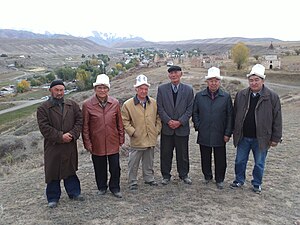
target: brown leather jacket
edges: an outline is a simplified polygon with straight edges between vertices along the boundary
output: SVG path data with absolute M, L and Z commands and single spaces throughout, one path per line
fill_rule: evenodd
M 84 147 L 94 155 L 102 156 L 115 154 L 119 152 L 119 148 L 124 142 L 124 129 L 121 114 L 120 105 L 117 99 L 108 96 L 106 107 L 102 108 L 95 94 L 93 96 L 88 99 L 84 101 L 82 108 L 83 116 L 83 124 L 82 135 Z

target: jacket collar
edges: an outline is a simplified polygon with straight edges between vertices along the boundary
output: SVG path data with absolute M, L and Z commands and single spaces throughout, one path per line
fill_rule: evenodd
M 134 101 L 135 106 L 136 105 L 140 103 L 140 101 L 137 96 L 136 94 L 133 99 Z M 147 101 L 150 105 L 150 101 L 151 102 L 149 97 L 147 95 L 146 97 L 146 103 Z
M 56 106 L 58 104 L 55 104 L 52 100 L 51 102 L 51 98 L 48 98 L 50 99 L 46 101 L 48 109 L 49 108 Z M 70 101 L 71 100 L 65 99 L 63 101 L 64 106 L 65 105 L 72 105 Z
M 270 90 L 271 89 L 267 88 L 264 84 L 262 88 L 259 92 L 260 96 L 264 98 L 268 98 L 268 97 L 270 94 Z M 249 96 L 252 92 L 250 88 L 251 87 L 249 87 L 245 89 L 244 95 L 245 95 Z
M 209 91 L 208 86 L 206 89 L 202 91 L 202 94 L 203 96 L 206 95 L 210 96 L 211 95 Z M 216 96 L 224 96 L 224 91 L 223 90 L 219 88 L 216 92 L 217 93 Z
M 94 94 L 91 99 L 91 103 L 94 105 L 98 105 L 99 103 L 99 101 L 97 97 L 96 98 L 96 94 Z M 112 103 L 112 99 L 109 95 L 107 98 L 107 103 L 111 103 L 110 104 Z

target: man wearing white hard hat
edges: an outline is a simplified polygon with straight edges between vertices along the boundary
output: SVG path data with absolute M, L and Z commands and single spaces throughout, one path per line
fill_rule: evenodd
M 238 92 L 236 95 L 234 103 L 235 121 L 235 125 L 233 135 L 234 144 L 237 149 L 235 163 L 235 179 L 231 185 L 232 188 L 240 188 L 245 184 L 246 178 L 246 169 L 250 151 L 251 149 L 254 157 L 254 166 L 252 172 L 253 179 L 251 181 L 252 189 L 255 193 L 260 194 L 262 190 L 262 182 L 267 154 L 270 147 L 275 147 L 281 141 L 282 133 L 282 121 L 281 106 L 279 97 L 276 93 L 265 86 L 264 81 L 266 77 L 265 72 L 265 67 L 260 64 L 256 64 L 252 68 L 250 73 L 246 75 L 249 83 L 249 87 Z
M 137 176 L 140 160 L 142 163 L 142 168 L 144 183 L 153 186 L 157 186 L 154 176 L 153 164 L 154 160 L 154 149 L 157 143 L 157 139 L 161 128 L 161 122 L 157 112 L 157 107 L 156 100 L 153 98 L 148 96 L 148 92 L 150 85 L 146 76 L 142 74 L 136 77 L 136 83 L 134 87 L 136 91 L 136 95 L 125 102 L 122 107 L 122 117 L 125 130 L 130 138 L 130 146 L 128 166 L 128 181 L 130 190 L 138 190 L 138 181 Z
M 108 187 L 114 196 L 118 198 L 123 198 L 120 189 L 120 179 L 121 171 L 119 159 L 119 150 L 125 139 L 124 134 L 124 129 L 121 114 L 120 105 L 118 100 L 108 95 L 110 87 L 109 77 L 105 74 L 101 74 L 97 76 L 96 81 L 93 85 L 95 94 L 88 99 L 84 101 L 82 108 L 83 114 L 83 123 L 82 136 L 85 149 L 91 153 L 95 173 L 95 177 L 99 195 L 105 195 Z M 108 183 L 108 173 L 107 169 L 109 166 L 110 178 Z
M 213 150 L 215 169 L 215 180 L 218 189 L 223 189 L 226 170 L 227 166 L 226 157 L 226 144 L 229 140 L 232 134 L 233 126 L 233 109 L 231 95 L 219 88 L 223 77 L 220 74 L 220 68 L 213 67 L 208 70 L 208 74 L 205 78 L 208 87 L 197 93 L 194 99 L 193 108 L 192 121 L 193 121 L 195 130 L 198 131 L 197 143 L 199 144 L 201 157 L 201 166 L 204 177 L 205 185 L 212 181 L 213 177 L 212 168 L 212 152 Z

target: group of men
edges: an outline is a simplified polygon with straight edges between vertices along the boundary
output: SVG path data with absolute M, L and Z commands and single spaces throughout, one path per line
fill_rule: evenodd
M 190 185 L 192 181 L 189 175 L 189 149 L 190 121 L 191 117 L 195 129 L 198 133 L 197 142 L 200 147 L 202 173 L 206 184 L 215 180 L 218 189 L 223 189 L 226 170 L 226 145 L 233 133 L 233 142 L 237 149 L 235 163 L 235 179 L 230 186 L 237 189 L 244 185 L 246 178 L 246 170 L 249 154 L 252 149 L 254 159 L 253 178 L 251 182 L 254 193 L 261 193 L 261 189 L 266 157 L 270 147 L 274 147 L 281 141 L 282 131 L 282 118 L 280 101 L 278 95 L 264 85 L 265 75 L 265 68 L 257 63 L 247 75 L 249 87 L 238 92 L 233 103 L 230 94 L 220 88 L 222 77 L 219 68 L 211 67 L 205 77 L 207 87 L 199 92 L 194 96 L 193 87 L 180 81 L 183 74 L 181 66 L 172 66 L 168 68 L 168 77 L 170 82 L 159 86 L 156 99 L 149 96 L 148 92 L 150 85 L 146 76 L 142 74 L 137 76 L 134 87 L 136 92 L 135 96 L 129 99 L 120 107 L 118 100 L 108 95 L 110 87 L 109 77 L 104 74 L 98 75 L 94 87 L 95 94 L 83 102 L 82 111 L 76 102 L 64 98 L 64 83 L 60 80 L 53 81 L 50 86 L 51 98 L 40 106 L 37 111 L 37 117 L 40 130 L 44 138 L 46 190 L 47 201 L 50 208 L 56 207 L 61 194 L 60 181 L 63 180 L 66 191 L 70 199 L 77 200 L 84 200 L 81 194 L 80 183 L 76 173 L 78 166 L 77 141 L 81 132 L 85 149 L 91 153 L 95 173 L 95 177 L 99 195 L 105 195 L 108 188 L 116 198 L 122 198 L 120 187 L 120 176 L 119 147 L 124 144 L 124 136 L 126 131 L 130 139 L 130 147 L 128 161 L 128 183 L 130 191 L 138 189 L 138 169 L 141 161 L 144 183 L 151 186 L 159 185 L 154 177 L 153 163 L 154 159 L 154 149 L 160 134 L 160 167 L 162 178 L 161 185 L 167 185 L 172 181 L 171 174 L 174 149 L 176 154 L 176 163 L 178 175 L 183 183 Z M 212 173 L 212 152 L 214 156 L 215 174 Z M 107 168 L 109 167 L 110 176 L 109 183 Z

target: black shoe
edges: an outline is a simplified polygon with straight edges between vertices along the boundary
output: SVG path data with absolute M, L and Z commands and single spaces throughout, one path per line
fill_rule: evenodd
M 170 179 L 166 178 L 165 178 L 160 182 L 164 185 L 168 185 L 170 183 Z
M 56 208 L 58 203 L 54 201 L 53 202 L 49 202 L 48 205 L 49 208 Z
M 108 190 L 98 190 L 97 194 L 100 195 L 105 195 L 107 191 Z
M 261 190 L 262 192 L 261 187 L 260 185 L 253 185 L 253 190 L 252 188 L 253 192 L 255 192 L 257 194 L 261 194 Z
M 120 191 L 116 192 L 113 192 L 113 195 L 118 198 L 122 198 L 122 195 Z
M 147 184 L 151 186 L 158 186 L 158 183 L 157 182 L 153 180 L 154 181 L 146 182 L 144 183 Z
M 216 185 L 218 189 L 223 189 L 224 187 L 224 182 L 217 182 Z
M 188 177 L 187 177 L 183 179 L 183 182 L 186 184 L 192 185 L 190 184 L 192 184 L 192 180 Z
M 138 189 L 138 185 L 137 184 L 133 184 L 129 186 L 129 189 L 132 190 L 137 190 Z
M 204 184 L 207 184 L 211 182 L 213 180 L 211 179 L 205 179 L 204 182 Z
M 234 182 L 230 184 L 230 186 L 232 189 L 241 188 L 242 188 L 243 184 L 235 181 Z
M 83 201 L 86 199 L 80 194 L 77 196 L 75 196 L 71 198 L 72 200 L 77 201 Z

